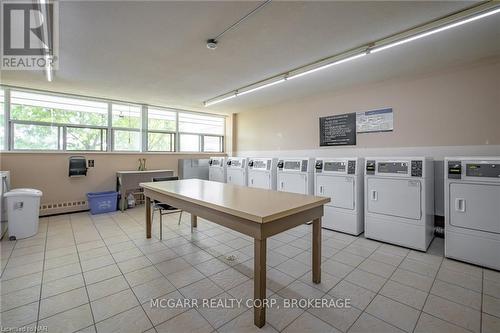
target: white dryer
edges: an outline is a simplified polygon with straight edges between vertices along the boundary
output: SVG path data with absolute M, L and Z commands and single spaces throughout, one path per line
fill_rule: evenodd
M 247 186 L 247 163 L 248 159 L 244 157 L 227 157 L 227 183 L 236 185 Z
M 500 270 L 500 157 L 447 157 L 445 163 L 445 256 L 494 269 Z
M 365 170 L 365 237 L 370 238 L 419 250 L 426 251 L 434 235 L 434 176 L 433 159 L 424 157 L 387 157 L 385 158 L 367 158 Z
M 249 158 L 248 163 L 248 187 L 260 188 L 265 189 L 276 190 L 276 177 L 277 173 L 276 166 L 277 168 L 278 158 Z
M 209 180 L 211 181 L 215 181 L 225 183 L 226 181 L 226 168 L 225 157 L 210 157 L 209 160 Z
M 277 166 L 277 190 L 279 191 L 296 193 L 308 195 L 313 195 L 314 191 L 314 158 L 279 158 Z
M 322 222 L 323 228 L 339 231 L 355 235 L 361 234 L 364 229 L 363 180 L 364 160 L 361 158 L 317 158 L 315 168 L 315 195 L 330 197 L 331 201 L 324 206 L 324 214 Z

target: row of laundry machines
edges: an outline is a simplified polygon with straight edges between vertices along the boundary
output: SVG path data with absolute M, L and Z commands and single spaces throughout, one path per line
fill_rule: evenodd
M 330 197 L 331 201 L 325 207 L 322 224 L 324 228 L 356 235 L 364 232 L 365 237 L 422 251 L 426 251 L 434 236 L 434 163 L 431 158 L 414 156 L 408 157 L 329 158 L 274 158 L 214 157 L 209 159 L 209 179 L 239 185 L 281 191 Z M 500 157 L 454 157 L 445 159 L 445 256 L 452 258 L 500 270 L 500 181 Z

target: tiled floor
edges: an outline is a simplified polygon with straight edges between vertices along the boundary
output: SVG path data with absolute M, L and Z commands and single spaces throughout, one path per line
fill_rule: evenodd
M 244 332 L 260 331 L 253 325 L 253 311 L 243 306 L 223 309 L 191 308 L 158 309 L 150 306 L 150 298 L 165 298 L 179 300 L 186 298 L 211 299 L 247 298 L 252 296 L 253 243 L 248 237 L 203 220 L 199 221 L 198 228 L 191 234 L 188 214 L 184 214 L 182 224 L 178 227 L 176 214 L 164 218 L 164 237 L 161 243 L 156 237 L 145 240 L 143 208 L 136 208 L 123 213 L 94 216 L 84 213 L 42 218 L 39 234 L 32 238 L 15 242 L 1 241 L 1 327 L 46 326 L 49 332 Z M 500 273 L 442 258 L 444 240 L 436 238 L 427 254 L 330 231 L 323 230 L 323 261 L 322 284 L 316 285 L 311 282 L 311 227 L 304 225 L 274 237 L 268 241 L 268 295 L 279 303 L 291 298 L 351 298 L 352 307 L 347 309 L 322 308 L 268 309 L 265 332 L 500 332 Z M 233 254 L 237 260 L 230 261 L 225 258 Z M 158 225 L 155 221 L 153 232 L 157 235 Z

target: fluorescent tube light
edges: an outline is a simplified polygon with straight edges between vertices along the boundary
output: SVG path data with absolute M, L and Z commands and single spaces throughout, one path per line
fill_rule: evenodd
M 376 47 L 371 50 L 371 53 L 375 53 L 381 51 L 419 39 L 425 37 L 456 27 L 463 25 L 467 23 L 475 21 L 483 18 L 489 16 L 496 14 L 500 12 L 500 8 L 496 8 L 496 9 L 482 13 L 478 15 L 474 16 L 434 29 L 412 36 L 395 42 L 380 46 L 381 47 Z
M 366 55 L 368 53 L 364 52 L 359 54 L 342 59 L 322 66 L 315 68 L 309 70 L 304 72 L 293 75 L 288 77 L 287 80 L 291 80 L 306 75 L 316 72 L 320 70 L 326 69 L 333 66 L 353 60 L 360 58 Z
M 233 91 L 231 96 L 226 94 L 216 97 L 210 101 L 203 103 L 207 106 L 263 89 L 280 83 L 300 77 L 337 65 L 363 57 L 371 53 L 375 53 L 425 37 L 456 27 L 499 13 L 500 13 L 500 7 L 492 2 L 488 2 L 469 9 L 465 10 L 452 16 L 423 25 L 408 32 L 401 33 L 393 37 L 386 38 L 357 48 L 360 50 L 367 50 L 353 55 L 353 50 L 324 59 L 315 63 L 300 67 L 283 74 L 281 79 L 262 85 L 258 85 L 262 82 L 274 79 L 270 78 Z M 328 59 L 337 59 L 344 56 L 345 58 L 327 63 Z M 241 92 L 240 89 L 248 89 Z M 397 40 L 398 35 L 401 39 Z M 429 30 L 425 31 L 426 27 Z M 410 34 L 413 30 L 413 35 Z
M 46 65 L 45 70 L 46 78 L 48 82 L 52 82 L 53 80 L 53 69 L 51 65 L 47 63 L 47 67 Z M 48 61 L 47 59 L 46 57 L 46 61 Z
M 206 107 L 222 102 L 236 97 L 238 95 L 234 94 L 219 99 L 215 99 L 210 101 L 205 102 L 204 105 Z
M 240 92 L 238 91 L 236 95 L 239 96 L 240 96 L 253 92 L 269 87 L 283 82 L 285 81 L 285 78 L 278 80 L 273 82 L 262 85 L 248 90 Z

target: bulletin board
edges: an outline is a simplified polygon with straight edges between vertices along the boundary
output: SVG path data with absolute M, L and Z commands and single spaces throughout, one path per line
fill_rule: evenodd
M 336 115 L 324 117 L 320 117 L 320 146 L 335 146 L 356 145 L 356 113 L 350 113 L 346 114 Z

